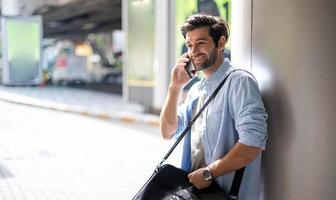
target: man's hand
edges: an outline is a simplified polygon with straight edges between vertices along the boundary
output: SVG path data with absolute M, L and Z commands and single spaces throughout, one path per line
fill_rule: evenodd
M 187 73 L 184 68 L 187 63 L 189 60 L 189 58 L 187 58 L 187 52 L 179 57 L 177 64 L 175 65 L 172 71 L 171 82 L 171 87 L 179 89 L 190 80 L 190 79 Z
M 189 182 L 193 184 L 196 188 L 201 189 L 206 188 L 210 186 L 212 181 L 208 181 L 204 179 L 203 174 L 203 170 L 204 172 L 205 168 L 201 168 L 199 169 L 194 171 L 188 174 L 188 176 Z

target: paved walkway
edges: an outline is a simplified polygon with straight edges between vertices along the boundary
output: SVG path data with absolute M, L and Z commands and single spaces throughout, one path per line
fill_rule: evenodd
M 74 125 L 63 124 L 64 122 L 73 123 L 65 119 L 62 126 L 50 125 L 52 129 L 57 128 L 57 134 L 50 133 L 43 128 L 26 122 L 17 127 L 17 124 L 11 124 L 17 121 L 23 121 L 27 114 L 19 114 L 22 118 L 15 115 L 10 123 L 6 123 L 2 128 L 6 125 L 16 127 L 17 130 L 5 131 L 0 131 L 0 200 L 126 200 L 131 198 L 147 179 L 158 162 L 166 152 L 171 144 L 158 137 L 159 133 L 151 134 L 139 134 L 138 129 L 157 129 L 158 121 L 158 116 L 145 114 L 143 106 L 124 102 L 121 96 L 117 95 L 82 90 L 70 88 L 54 87 L 8 87 L 0 86 L 0 100 L 25 105 L 100 118 L 104 120 L 120 120 L 127 123 L 133 123 L 126 126 L 117 122 L 112 131 L 103 120 L 90 120 L 84 116 L 79 120 L 83 125 L 83 131 L 69 133 L 66 129 Z M 8 114 L 15 109 L 9 104 L 1 111 Z M 95 131 L 89 126 L 92 121 L 100 124 Z M 21 131 L 28 127 L 36 127 L 37 132 L 31 131 Z M 172 158 L 172 163 L 179 163 L 178 158 Z M 152 126 L 143 127 L 142 122 Z M 124 173 L 116 169 L 122 169 L 128 173 Z M 9 118 L 3 114 L 0 118 Z M 73 115 L 64 115 L 64 117 L 73 117 Z
M 92 91 L 88 91 L 79 89 L 63 87 L 55 87 L 51 86 L 45 87 L 30 87 L 32 86 L 20 87 L 16 86 L 14 87 L 0 86 L 0 100 L 37 107 L 60 111 L 74 113 L 87 116 L 99 118 L 105 120 L 118 120 L 129 123 L 144 123 L 153 126 L 159 126 L 159 116 L 145 113 L 144 107 L 139 104 L 131 103 L 125 103 L 120 95 Z

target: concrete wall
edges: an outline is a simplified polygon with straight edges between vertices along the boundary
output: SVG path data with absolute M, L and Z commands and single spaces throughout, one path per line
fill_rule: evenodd
M 251 53 L 251 68 L 261 83 L 264 100 L 269 114 L 269 141 L 267 149 L 264 155 L 265 169 L 265 199 L 270 200 L 311 200 L 320 199 L 327 200 L 336 198 L 336 115 L 336 71 L 335 60 L 336 44 L 335 40 L 336 30 L 336 2 L 331 0 L 324 0 L 320 1 L 312 0 L 251 0 L 244 3 L 250 5 L 251 10 L 250 21 L 244 21 L 246 26 L 251 25 Z

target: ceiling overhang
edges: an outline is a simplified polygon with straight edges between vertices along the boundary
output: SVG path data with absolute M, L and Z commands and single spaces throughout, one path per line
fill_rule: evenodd
M 42 15 L 43 21 L 43 28 L 44 38 L 48 38 L 70 36 L 84 36 L 90 33 L 102 32 L 107 31 L 111 31 L 117 29 L 121 29 L 121 15 L 122 17 L 121 9 L 121 0 L 76 0 L 60 5 L 44 5 L 39 8 L 35 10 L 34 14 L 38 15 Z

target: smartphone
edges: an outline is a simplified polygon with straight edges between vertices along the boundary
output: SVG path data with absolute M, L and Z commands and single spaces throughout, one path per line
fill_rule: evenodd
M 189 77 L 192 78 L 195 76 L 196 72 L 196 70 L 193 64 L 191 59 L 190 59 L 188 55 L 187 58 L 189 58 L 189 60 L 185 66 L 185 69 Z

